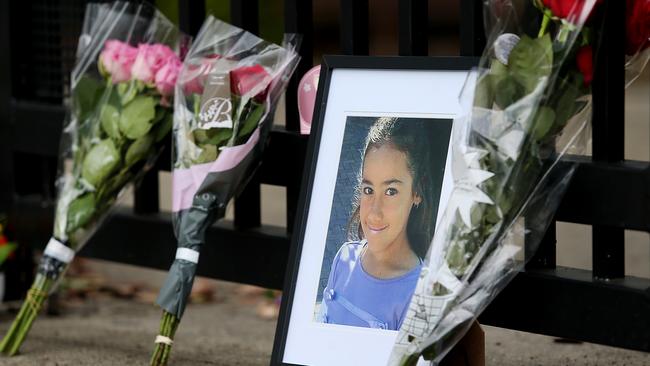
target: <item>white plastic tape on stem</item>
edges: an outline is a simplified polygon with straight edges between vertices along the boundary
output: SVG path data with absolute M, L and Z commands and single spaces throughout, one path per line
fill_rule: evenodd
M 67 264 L 71 262 L 75 255 L 75 251 L 60 242 L 54 238 L 51 238 L 48 243 L 44 251 L 44 255 L 46 255 Z
M 199 252 L 188 248 L 178 248 L 176 254 L 176 259 L 180 259 L 188 261 L 194 263 L 198 263 L 199 256 Z
M 168 345 L 168 346 L 172 346 L 173 345 L 173 341 L 171 338 L 159 335 L 157 335 L 154 343 L 159 344 L 157 343 L 162 343 Z

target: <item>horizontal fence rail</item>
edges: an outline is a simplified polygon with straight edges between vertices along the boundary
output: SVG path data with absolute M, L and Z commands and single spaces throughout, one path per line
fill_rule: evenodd
M 559 267 L 554 269 L 539 269 L 519 273 L 509 285 L 504 289 L 479 318 L 481 323 L 512 329 L 648 352 L 650 352 L 650 337 L 648 333 L 650 322 L 648 311 L 650 304 L 650 280 L 642 278 L 628 277 L 607 281 L 594 279 L 591 271 Z
M 563 158 L 563 164 L 577 164 L 577 169 L 557 213 L 557 220 L 565 222 L 584 224 L 594 224 L 625 229 L 650 232 L 650 162 L 634 161 L 607 162 L 593 161 L 589 156 L 574 156 Z M 59 136 L 62 128 L 61 121 L 65 110 L 59 106 L 48 106 L 26 103 L 15 103 L 13 107 L 14 113 L 21 122 L 15 125 L 11 139 L 15 151 L 54 156 L 58 155 L 58 139 L 47 138 L 47 136 Z M 259 173 L 261 183 L 281 186 L 285 186 L 300 179 L 308 137 L 276 126 L 272 132 L 268 149 Z M 169 163 L 158 164 L 161 170 L 169 170 Z M 39 136 L 32 136 L 35 129 L 39 129 Z

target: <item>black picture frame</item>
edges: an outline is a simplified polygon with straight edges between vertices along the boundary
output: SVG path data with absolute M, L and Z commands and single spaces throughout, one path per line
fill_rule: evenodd
M 318 159 L 318 152 L 320 147 L 332 75 L 334 70 L 340 69 L 363 70 L 414 70 L 437 71 L 469 71 L 473 68 L 478 66 L 479 58 L 475 57 L 428 57 L 406 56 L 385 57 L 377 56 L 324 56 L 322 62 L 311 131 L 308 143 L 300 193 L 284 283 L 283 294 L 270 363 L 271 366 L 310 366 L 285 363 L 283 361 L 294 299 L 301 256 L 303 251 L 303 244 L 312 196 L 312 191 Z

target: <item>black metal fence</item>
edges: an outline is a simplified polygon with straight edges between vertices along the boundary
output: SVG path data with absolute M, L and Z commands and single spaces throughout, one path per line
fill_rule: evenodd
M 604 37 L 596 53 L 596 69 L 593 84 L 593 157 L 568 157 L 580 165 L 557 214 L 556 220 L 593 225 L 593 271 L 555 267 L 555 225 L 551 227 L 540 249 L 530 263 L 488 308 L 480 320 L 486 324 L 650 352 L 650 280 L 625 276 L 624 229 L 650 232 L 650 163 L 624 160 L 624 35 L 625 1 L 606 0 Z M 38 1 L 28 2 L 3 2 L 0 6 L 0 49 L 6 50 L 0 62 L 0 210 L 11 208 L 19 241 L 36 247 L 43 246 L 51 233 L 53 212 L 53 180 L 63 113 L 64 81 L 69 67 L 68 50 L 78 28 L 83 1 Z M 302 60 L 287 92 L 286 127 L 274 129 L 262 168 L 239 198 L 235 200 L 235 220 L 220 223 L 210 228 L 198 272 L 205 276 L 275 288 L 282 287 L 289 247 L 296 206 L 306 147 L 306 138 L 298 133 L 298 117 L 295 94 L 298 77 L 311 67 L 314 48 L 312 0 L 284 0 L 284 31 L 305 35 L 301 50 Z M 166 270 L 174 257 L 176 246 L 169 213 L 159 213 L 158 173 L 149 172 L 136 192 L 134 209 L 119 209 L 97 232 L 82 252 L 86 256 Z M 399 55 L 426 55 L 428 51 L 428 2 L 424 0 L 399 0 Z M 340 53 L 345 54 L 369 54 L 369 0 L 340 0 Z M 464 0 L 448 4 L 461 7 L 460 36 L 460 55 L 479 56 L 484 44 L 480 1 Z M 260 183 L 283 186 L 287 188 L 287 229 L 261 224 Z M 253 32 L 259 29 L 258 0 L 230 0 L 231 22 Z M 188 33 L 195 34 L 206 15 L 203 1 L 179 0 L 179 24 Z M 156 169 L 168 170 L 171 162 L 162 158 Z M 42 15 L 29 19 L 33 9 L 43 11 Z

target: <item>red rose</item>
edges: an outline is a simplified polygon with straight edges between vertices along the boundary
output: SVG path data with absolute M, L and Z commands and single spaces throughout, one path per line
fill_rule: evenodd
M 230 78 L 231 92 L 240 96 L 244 96 L 252 91 L 256 91 L 254 98 L 256 101 L 261 102 L 265 100 L 268 89 L 268 85 L 270 82 L 270 76 L 262 66 L 258 64 L 251 66 L 244 66 L 230 71 Z
M 577 67 L 582 74 L 584 79 L 584 85 L 588 87 L 592 81 L 593 75 L 593 51 L 591 46 L 587 45 L 580 48 L 577 53 L 576 58 Z
M 3 246 L 7 244 L 8 242 L 8 241 L 4 235 L 0 235 L 0 246 Z
M 650 0 L 627 0 L 626 9 L 626 53 L 629 55 L 633 55 L 640 51 L 641 51 L 650 46 Z
M 571 20 L 577 19 L 581 13 L 585 4 L 585 0 L 542 0 L 543 4 L 552 11 L 553 15 L 560 18 L 564 19 Z

